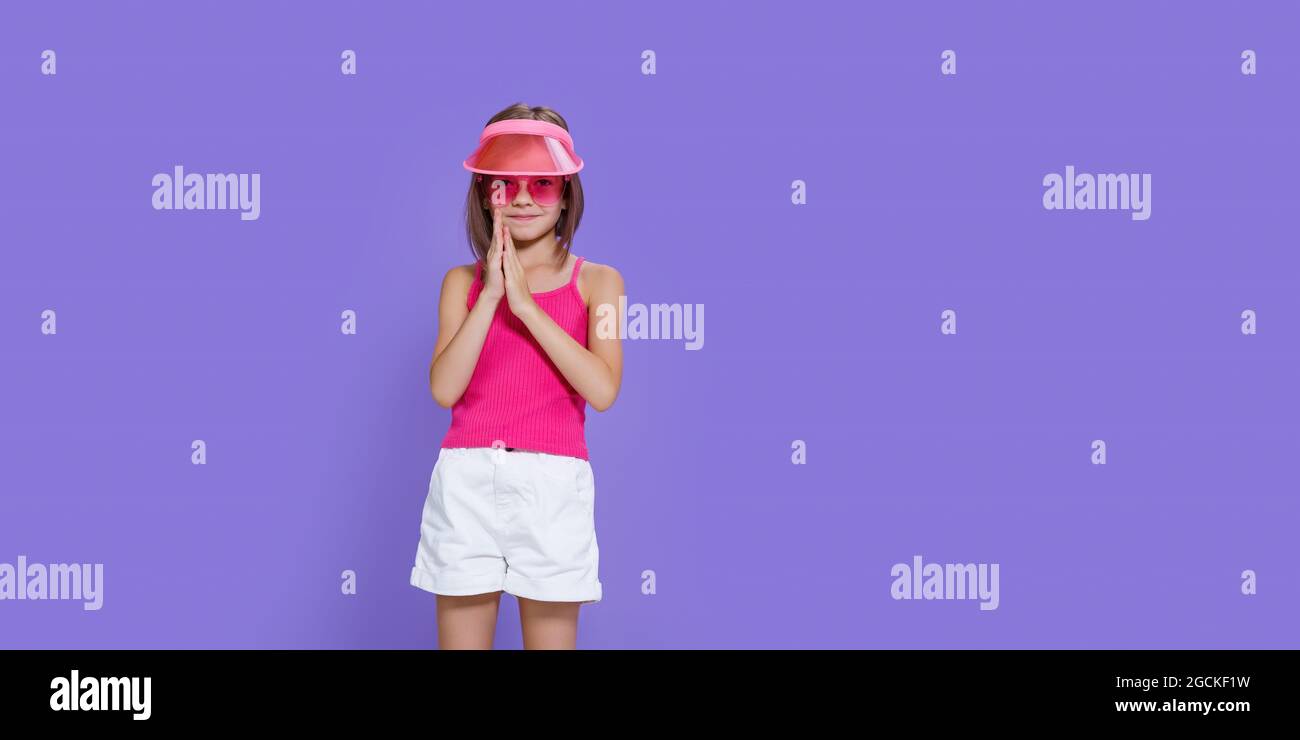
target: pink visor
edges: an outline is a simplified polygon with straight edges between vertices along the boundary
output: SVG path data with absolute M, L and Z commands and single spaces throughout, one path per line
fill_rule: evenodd
M 566 175 L 575 173 L 582 169 L 583 161 L 575 152 L 571 135 L 563 127 L 549 122 L 529 119 L 507 119 L 490 124 L 482 131 L 478 148 L 462 163 L 466 170 L 491 175 Z

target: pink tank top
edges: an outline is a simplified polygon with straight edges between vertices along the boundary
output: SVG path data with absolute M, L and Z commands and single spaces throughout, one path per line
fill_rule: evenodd
M 452 421 L 440 447 L 490 447 L 495 445 L 589 459 L 584 432 L 586 400 L 571 386 L 523 323 L 511 313 L 507 299 L 503 298 L 496 309 L 472 377 L 461 398 L 451 408 Z M 578 276 L 584 258 L 578 256 L 569 283 L 557 289 L 531 294 L 537 305 L 582 346 L 587 347 L 588 312 L 578 288 Z M 483 287 L 482 277 L 483 263 L 479 261 L 466 303 L 472 310 Z

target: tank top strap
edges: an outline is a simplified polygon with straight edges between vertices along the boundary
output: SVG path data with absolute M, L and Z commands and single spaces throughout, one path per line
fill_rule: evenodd
M 576 287 L 582 263 L 585 259 L 581 256 L 578 256 L 575 261 L 575 265 L 573 271 L 570 282 L 569 284 Z

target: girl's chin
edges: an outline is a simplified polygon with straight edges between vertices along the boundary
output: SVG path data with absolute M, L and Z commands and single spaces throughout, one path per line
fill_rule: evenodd
M 542 235 L 547 229 L 539 224 L 523 224 L 525 225 L 514 224 L 509 227 L 512 237 L 519 239 L 526 239 L 530 240 L 535 239 Z

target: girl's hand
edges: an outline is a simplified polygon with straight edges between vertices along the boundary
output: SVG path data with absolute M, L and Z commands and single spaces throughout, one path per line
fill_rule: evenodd
M 493 211 L 493 236 L 485 260 L 483 279 L 484 284 L 480 296 L 491 301 L 499 301 L 505 294 L 505 281 L 502 269 L 504 251 L 503 246 L 502 233 L 505 228 L 501 214 L 501 208 L 495 207 Z
M 504 247 L 503 264 L 503 270 L 507 300 L 511 311 L 516 317 L 524 318 L 524 316 L 540 309 L 532 297 L 528 287 L 525 271 L 517 257 L 512 238 L 509 232 L 508 226 L 502 226 L 502 234 Z

